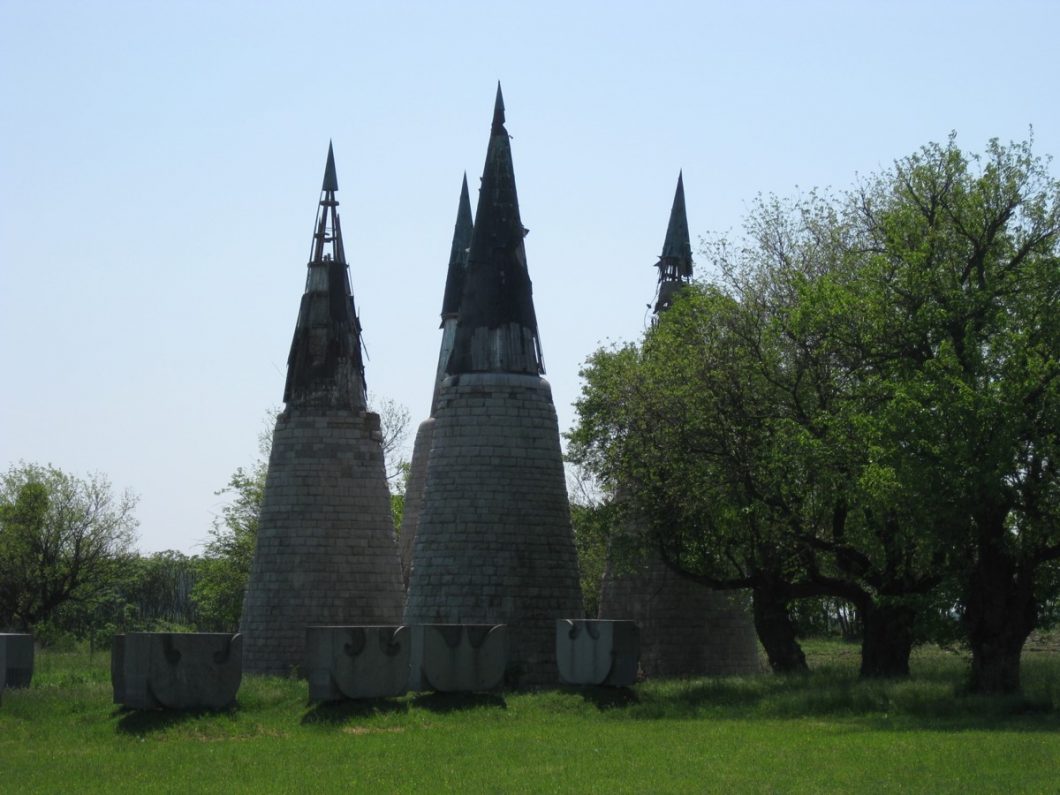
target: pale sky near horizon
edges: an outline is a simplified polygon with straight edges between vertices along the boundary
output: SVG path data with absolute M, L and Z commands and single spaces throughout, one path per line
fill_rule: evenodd
M 1024 140 L 1033 125 L 1036 153 L 1060 156 L 1060 3 L 1054 2 L 536 2 L 128 2 L 0 1 L 0 470 L 21 460 L 51 464 L 77 474 L 98 470 L 139 495 L 140 549 L 199 552 L 224 499 L 215 495 L 236 467 L 253 463 L 267 413 L 281 403 L 287 353 L 300 298 L 328 141 L 334 141 L 345 246 L 364 333 L 369 391 L 408 406 L 414 427 L 428 413 L 438 346 L 438 318 L 462 172 L 467 171 L 474 208 L 497 82 L 502 82 L 537 315 L 561 430 L 571 427 L 581 364 L 598 345 L 636 339 L 643 331 L 677 175 L 683 168 L 691 234 L 736 233 L 756 193 L 790 195 L 819 186 L 840 190 L 952 131 L 966 151 L 982 151 L 988 139 Z

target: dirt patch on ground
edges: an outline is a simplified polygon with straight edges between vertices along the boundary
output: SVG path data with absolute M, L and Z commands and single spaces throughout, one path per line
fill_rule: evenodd
M 355 726 L 349 726 L 342 729 L 343 733 L 350 734 L 358 736 L 372 734 L 394 734 L 404 732 L 406 728 L 397 726 L 389 727 L 377 727 Z

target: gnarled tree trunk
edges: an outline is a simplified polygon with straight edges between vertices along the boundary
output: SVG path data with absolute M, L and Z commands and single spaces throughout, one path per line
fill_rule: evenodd
M 981 546 L 979 558 L 971 576 L 965 602 L 965 621 L 972 653 L 972 666 L 970 688 L 973 692 L 988 694 L 1003 694 L 1017 692 L 1020 688 L 1020 658 L 1024 643 L 1036 624 L 1038 605 L 1033 592 L 1033 565 L 1020 566 L 1000 542 Z
M 909 660 L 913 643 L 914 610 L 906 606 L 876 605 L 870 603 L 860 606 L 863 628 L 860 676 L 868 678 L 881 677 L 905 677 L 909 675 Z
M 771 669 L 777 673 L 807 672 L 808 668 L 804 654 L 796 638 L 795 626 L 789 613 L 787 596 L 781 589 L 767 585 L 760 585 L 753 588 L 753 611 L 755 627 L 760 641 L 765 649 Z

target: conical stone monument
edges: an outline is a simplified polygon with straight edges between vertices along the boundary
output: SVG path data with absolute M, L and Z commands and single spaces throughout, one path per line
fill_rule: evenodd
M 756 636 L 746 593 L 715 591 L 682 577 L 668 566 L 658 554 L 648 554 L 642 559 L 619 566 L 609 560 L 601 589 L 599 615 L 603 619 L 628 619 L 636 622 L 641 632 L 641 669 L 650 677 L 661 677 L 748 674 L 761 671 Z M 659 271 L 657 300 L 654 309 L 656 319 L 670 307 L 677 292 L 691 280 L 693 267 L 683 184 L 683 175 L 679 175 L 662 253 L 656 265 Z
M 398 624 L 402 615 L 403 590 L 385 473 L 379 416 L 367 410 L 359 321 L 353 301 L 335 196 L 338 187 L 333 153 L 330 144 L 306 282 L 291 346 L 284 397 L 285 409 L 276 420 L 255 552 L 239 627 L 244 637 L 244 670 L 251 673 L 286 674 L 302 666 L 307 624 Z
M 555 655 L 555 619 L 581 616 L 583 610 L 556 417 L 549 384 L 541 376 L 544 370 L 528 271 L 502 96 L 499 85 L 452 349 L 438 394 L 423 500 L 415 540 L 405 616 L 406 623 L 503 623 L 509 625 L 509 685 L 553 683 L 558 677 Z
M 407 588 L 411 568 L 412 556 L 426 481 L 428 459 L 433 442 L 434 418 L 442 382 L 446 376 L 446 367 L 454 345 L 457 322 L 473 228 L 472 214 L 465 173 L 462 184 L 443 297 L 441 320 L 442 337 L 435 377 L 430 416 L 419 425 L 415 439 L 406 490 L 401 529 L 399 533 L 403 579 Z

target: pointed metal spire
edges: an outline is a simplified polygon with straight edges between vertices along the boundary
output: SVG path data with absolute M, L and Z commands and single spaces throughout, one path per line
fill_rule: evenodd
M 329 191 L 333 192 L 339 190 L 338 185 L 332 143 L 330 140 L 324 176 L 322 187 L 322 191 Z
M 463 291 L 465 276 L 473 229 L 473 221 L 466 175 L 466 171 L 463 179 L 454 231 L 441 312 L 442 319 L 457 316 Z
M 481 183 L 453 351 L 446 369 L 449 374 L 473 372 L 515 372 L 539 374 L 544 372 L 523 238 L 526 233 L 520 217 L 509 136 L 505 128 L 503 99 L 499 83 L 490 138 Z
M 692 259 L 683 182 L 683 172 L 680 171 L 661 257 L 663 259 L 676 259 L 687 265 L 687 273 L 681 275 L 690 276 Z
M 333 150 L 330 142 L 306 281 L 289 355 L 284 400 L 287 404 L 339 407 L 361 410 L 367 405 L 359 321 L 356 313 L 343 246 L 336 196 L 337 182 Z
M 659 270 L 658 289 L 658 300 L 654 309 L 656 315 L 670 307 L 675 292 L 691 279 L 693 265 L 683 183 L 683 172 L 679 172 L 678 180 L 662 252 L 656 266 Z
M 498 130 L 502 130 L 505 123 L 505 111 L 503 98 L 500 81 L 498 81 L 493 118 L 492 125 L 492 135 L 498 134 Z

